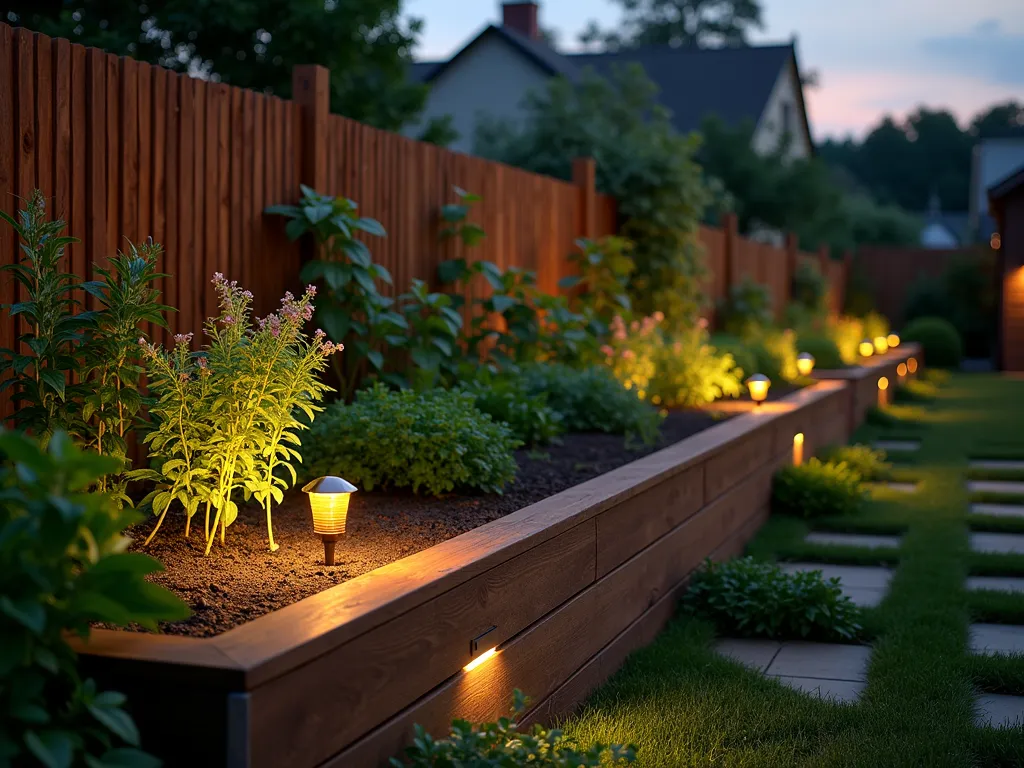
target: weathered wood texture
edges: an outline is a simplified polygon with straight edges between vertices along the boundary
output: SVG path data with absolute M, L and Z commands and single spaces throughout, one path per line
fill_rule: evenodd
M 451 717 L 492 718 L 505 712 L 514 687 L 528 692 L 536 703 L 536 718 L 564 713 L 617 668 L 629 651 L 649 641 L 672 613 L 673 597 L 704 558 L 737 554 L 767 515 L 772 471 L 792 459 L 793 435 L 803 431 L 809 449 L 845 438 L 849 387 L 844 382 L 825 382 L 729 420 L 684 441 L 479 528 L 213 638 L 193 641 L 99 631 L 85 653 L 108 685 L 124 679 L 133 692 L 182 682 L 170 711 L 152 696 L 134 699 L 150 745 L 172 763 L 188 758 L 192 764 L 262 766 L 381 766 L 407 742 L 414 722 L 442 731 Z M 223 725 L 203 762 L 172 737 L 190 721 L 190 700 L 203 712 L 215 712 L 218 694 L 223 705 L 214 721 Z M 474 670 L 462 669 L 474 656 L 496 645 L 498 654 Z M 469 643 L 492 627 L 473 652 Z

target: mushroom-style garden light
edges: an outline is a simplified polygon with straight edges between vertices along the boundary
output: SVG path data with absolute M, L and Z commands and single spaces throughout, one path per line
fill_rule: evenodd
M 915 357 L 911 357 L 907 359 L 907 367 L 908 371 L 911 375 L 916 374 L 918 367 L 918 363 Z
M 878 387 L 878 407 L 884 407 L 888 402 L 888 396 L 887 392 L 889 384 L 888 377 L 883 376 L 878 379 L 877 385 Z
M 325 476 L 312 481 L 301 489 L 308 494 L 312 513 L 314 532 L 320 536 L 323 542 L 325 564 L 330 566 L 335 564 L 335 548 L 337 540 L 345 533 L 350 494 L 358 490 L 354 485 L 339 477 Z
M 862 357 L 866 358 L 871 357 L 874 352 L 874 345 L 872 341 L 865 339 L 859 345 L 859 352 Z
M 879 336 L 874 338 L 873 345 L 877 354 L 884 354 L 888 349 L 888 341 L 886 336 Z
M 798 371 L 801 376 L 808 376 L 812 373 L 815 363 L 815 357 L 809 353 L 804 352 L 799 354 L 796 361 Z
M 756 373 L 747 379 L 746 381 L 751 399 L 759 406 L 767 397 L 768 390 L 771 383 L 768 377 L 760 373 Z
M 895 333 L 890 333 L 887 338 L 887 343 L 889 348 L 895 348 L 899 346 L 900 342 L 900 337 Z

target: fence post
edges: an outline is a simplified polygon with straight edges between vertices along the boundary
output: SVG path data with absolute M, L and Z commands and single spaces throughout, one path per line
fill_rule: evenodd
M 581 229 L 580 236 L 589 239 L 596 237 L 596 163 L 594 159 L 589 157 L 579 157 L 572 160 L 572 182 L 580 189 L 581 211 Z
M 717 298 L 727 298 L 731 287 L 737 276 L 738 266 L 738 216 L 732 212 L 723 214 L 721 221 L 724 237 L 724 267 L 723 296 Z
M 301 136 L 300 141 L 301 153 L 299 165 L 300 182 L 322 193 L 327 193 L 328 173 L 327 163 L 328 121 L 330 113 L 330 71 L 321 65 L 299 65 L 293 67 L 292 86 L 292 100 L 301 106 Z

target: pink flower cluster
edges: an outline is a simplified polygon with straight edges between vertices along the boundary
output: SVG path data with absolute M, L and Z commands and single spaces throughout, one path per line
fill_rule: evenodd
M 326 340 L 326 333 L 321 329 L 317 329 L 314 336 L 315 342 L 319 347 L 320 353 L 326 356 L 340 352 L 344 350 L 344 345 L 340 343 L 336 343 Z

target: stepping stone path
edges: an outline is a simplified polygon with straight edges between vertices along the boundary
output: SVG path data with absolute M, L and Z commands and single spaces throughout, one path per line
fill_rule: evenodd
M 985 694 L 976 699 L 975 724 L 980 727 L 988 726 L 998 728 L 1013 727 L 1024 721 L 1024 697 L 1007 695 Z
M 1024 554 L 1024 535 L 1019 534 L 974 532 L 970 534 L 970 544 L 972 551 L 984 553 L 1003 554 Z
M 838 578 L 843 594 L 851 599 L 856 604 L 862 607 L 872 607 L 878 605 L 884 597 L 892 576 L 892 570 L 882 567 L 854 566 L 809 563 L 783 563 L 779 565 L 785 573 L 791 573 L 820 570 L 825 579 Z
M 1024 470 L 1024 460 L 979 459 L 969 461 L 969 467 L 974 469 L 993 470 Z
M 866 646 L 805 642 L 783 642 L 742 639 L 722 639 L 716 645 L 716 650 L 722 655 L 737 661 L 797 690 L 839 702 L 850 703 L 857 701 L 866 684 L 866 677 L 871 648 Z
M 967 578 L 967 586 L 968 590 L 986 590 L 1006 592 L 1019 592 L 1024 593 L 1024 578 L 1008 577 L 990 577 L 980 576 Z
M 818 544 L 875 548 L 899 548 L 901 537 L 897 536 L 823 532 L 811 532 L 803 540 L 808 543 Z
M 1017 505 L 986 503 L 975 503 L 971 505 L 971 513 L 974 514 L 1004 517 L 1024 517 L 1024 505 Z
M 1024 495 L 1024 481 L 1005 481 L 983 480 L 968 480 L 968 490 L 971 492 L 981 492 Z
M 1020 653 L 1024 653 L 1024 626 L 976 623 L 970 626 L 969 635 L 970 649 L 972 653 L 980 655 L 990 655 Z
M 872 445 L 877 449 L 881 449 L 887 451 L 899 452 L 916 451 L 920 449 L 921 443 L 917 440 L 877 440 Z
M 1018 654 L 1024 653 L 1024 626 L 977 623 L 970 626 L 969 633 L 969 644 L 971 653 L 981 655 Z M 1024 696 L 982 694 L 975 701 L 975 724 L 980 727 L 993 727 L 998 728 L 1013 727 L 1024 721 Z M 1019 582 L 1024 585 L 1024 579 L 993 579 L 985 579 L 990 582 Z M 971 581 L 981 581 L 980 577 L 968 581 L 968 587 L 972 589 Z

